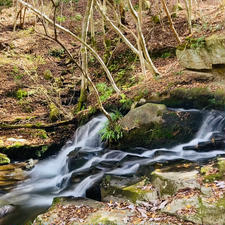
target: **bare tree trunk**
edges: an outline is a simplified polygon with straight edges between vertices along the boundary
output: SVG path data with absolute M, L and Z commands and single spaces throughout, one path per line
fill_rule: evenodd
M 142 70 L 143 75 L 146 77 L 146 74 L 145 61 L 142 50 L 141 43 L 141 38 L 139 32 L 137 32 L 138 34 L 138 39 L 137 43 L 139 52 L 139 56 Z M 139 6 L 138 13 L 139 15 L 140 21 L 142 24 L 142 0 L 139 0 Z
M 138 15 L 134 9 L 132 4 L 131 1 L 132 0 L 128 0 L 128 2 L 129 8 L 133 17 L 136 22 L 138 33 L 140 36 L 140 38 L 142 50 L 144 53 L 145 58 L 148 64 L 148 67 L 152 74 L 155 75 L 160 75 L 159 71 L 157 69 L 154 65 L 150 57 L 146 46 L 145 39 L 143 35 L 141 26 L 140 19 Z
M 21 7 L 18 11 L 18 7 L 19 5 L 17 0 L 16 0 L 15 5 L 15 15 L 13 27 L 13 32 L 15 32 L 17 23 L 17 19 L 19 18 L 19 15 L 21 11 Z
M 93 0 L 88 0 L 86 8 L 86 10 L 82 25 L 82 39 L 86 44 L 87 40 L 87 34 L 89 26 L 91 14 L 91 12 L 93 8 Z M 82 76 L 81 88 L 80 97 L 78 103 L 78 110 L 81 110 L 83 104 L 86 100 L 87 92 L 86 94 L 87 88 L 87 80 L 85 76 L 83 74 Z M 88 75 L 88 64 L 87 49 L 85 45 L 83 44 L 82 43 L 81 50 L 82 68 L 83 72 Z
M 192 0 L 184 0 L 185 5 L 187 13 L 187 17 L 189 30 L 190 34 L 192 34 Z
M 94 19 L 94 8 L 92 8 L 91 12 L 90 25 L 91 39 L 91 43 L 94 48 L 96 44 L 95 34 L 95 30 Z
M 181 42 L 180 38 L 175 28 L 174 27 L 172 19 L 168 8 L 166 4 L 165 0 L 161 0 L 163 7 L 166 13 L 169 20 L 170 26 L 171 29 L 175 36 L 178 43 L 180 44 Z
M 124 2 L 126 1 L 123 0 L 121 2 L 120 0 L 119 6 L 120 16 L 120 20 L 123 25 L 127 24 L 126 23 L 125 12 L 125 3 Z

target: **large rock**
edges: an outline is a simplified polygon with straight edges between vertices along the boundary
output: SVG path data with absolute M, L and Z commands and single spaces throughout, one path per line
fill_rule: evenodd
M 140 177 L 139 179 L 134 177 L 130 178 L 116 177 L 117 176 L 112 177 L 106 176 L 102 183 L 101 188 L 101 192 L 102 200 L 105 201 L 110 201 L 116 197 L 122 199 L 124 200 L 122 201 L 128 200 L 132 202 L 141 201 L 153 202 L 157 200 L 158 198 L 156 189 L 149 183 L 147 179 L 140 180 Z
M 183 111 L 179 112 L 168 110 L 165 105 L 159 104 L 147 103 L 147 104 L 131 110 L 128 114 L 123 117 L 120 123 L 124 131 L 123 138 L 119 140 L 119 143 L 116 143 L 113 147 L 122 149 L 126 148 L 141 147 L 153 148 L 164 147 L 168 147 L 180 143 L 185 142 L 190 140 L 197 131 L 202 120 L 202 116 L 200 112 L 197 111 L 193 112 L 185 112 Z
M 201 170 L 197 164 L 190 163 L 182 164 L 177 164 L 157 169 L 149 175 L 149 177 L 130 185 L 129 179 L 125 178 L 120 179 L 115 177 L 109 178 L 104 181 L 102 186 L 103 190 L 103 200 L 119 201 L 118 198 L 122 201 L 130 200 L 137 205 L 140 203 L 147 206 L 158 215 L 161 213 L 166 213 L 166 218 L 169 214 L 175 216 L 181 220 L 193 222 L 195 224 L 207 224 L 211 225 L 224 224 L 225 218 L 225 188 L 224 173 L 220 180 L 213 179 L 212 183 L 205 183 L 205 176 L 201 174 L 203 172 L 211 175 L 224 172 L 225 170 L 225 160 L 221 158 L 216 161 L 201 168 Z M 171 224 L 181 224 L 175 222 Z
M 122 119 L 120 123 L 123 129 L 131 130 L 132 129 L 138 127 L 147 125 L 151 123 L 159 123 L 163 121 L 162 117 L 163 113 L 167 112 L 167 109 L 165 105 L 161 104 L 156 104 L 148 103 L 140 107 L 136 108 L 132 110 Z
M 186 43 L 181 46 L 179 46 L 176 52 L 178 60 L 179 60 L 180 64 L 186 68 L 191 69 L 203 70 L 204 69 L 212 69 L 214 65 L 218 65 L 225 64 L 225 36 L 223 35 L 213 35 L 204 39 L 198 39 L 189 41 L 189 43 Z
M 85 225 L 89 224 L 98 225 L 121 225 L 132 224 L 137 225 L 142 224 L 151 225 L 155 225 L 162 224 L 160 225 L 188 224 L 181 220 L 180 220 L 175 217 L 160 213 L 156 213 L 153 209 L 153 212 L 150 207 L 151 205 L 147 203 L 145 204 L 135 205 L 131 203 L 123 202 L 117 202 L 113 201 L 106 203 L 97 202 L 89 199 L 57 198 L 59 199 L 55 199 L 56 203 L 44 214 L 38 216 L 33 223 L 33 225 L 41 225 L 46 224 L 62 225 L 60 224 L 69 225 Z
M 78 225 L 79 224 L 105 224 L 112 225 L 116 224 L 125 225 L 129 217 L 133 214 L 131 210 L 118 208 L 110 207 L 112 205 L 94 201 L 95 200 L 76 198 L 78 199 L 66 198 L 56 198 L 51 208 L 44 214 L 38 216 L 33 223 L 33 225 L 52 224 Z
M 198 181 L 197 180 L 198 171 L 197 170 L 194 170 L 190 171 L 183 171 L 179 172 L 175 171 L 168 171 L 164 172 L 160 171 L 155 171 L 151 174 L 153 175 L 152 182 L 153 186 L 158 190 L 159 196 L 159 197 L 164 198 L 168 196 L 169 197 L 173 195 L 178 191 L 181 189 L 189 189 L 187 188 L 196 189 L 200 189 L 200 185 Z
M 28 177 L 28 174 L 26 170 L 29 170 L 34 167 L 37 162 L 37 160 L 33 160 L 31 159 L 25 162 L 11 164 L 5 165 L 1 165 L 0 168 L 0 190 L 3 191 L 8 191 L 15 187 L 18 183 L 24 180 Z

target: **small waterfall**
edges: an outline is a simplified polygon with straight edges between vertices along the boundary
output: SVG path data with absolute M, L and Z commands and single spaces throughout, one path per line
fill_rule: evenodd
M 35 167 L 30 173 L 30 179 L 19 185 L 13 190 L 7 194 L 3 195 L 0 199 L 5 200 L 12 204 L 22 206 L 24 209 L 47 206 L 51 204 L 53 198 L 59 196 L 67 196 L 84 197 L 87 189 L 93 186 L 96 182 L 100 181 L 105 174 L 110 174 L 122 176 L 126 176 L 137 172 L 141 166 L 153 164 L 157 162 L 166 162 L 176 160 L 185 160 L 193 162 L 213 158 L 219 155 L 224 155 L 225 151 L 223 149 L 204 152 L 200 152 L 192 150 L 184 150 L 184 146 L 195 145 L 201 141 L 208 141 L 214 133 L 221 133 L 225 128 L 225 113 L 216 111 L 210 111 L 206 116 L 199 130 L 194 139 L 187 143 L 181 144 L 168 149 L 164 148 L 154 149 L 148 149 L 140 147 L 131 152 L 125 151 L 106 149 L 100 139 L 99 132 L 103 127 L 107 119 L 102 115 L 95 118 L 90 121 L 85 125 L 77 129 L 72 139 L 68 141 L 58 154 L 40 162 Z

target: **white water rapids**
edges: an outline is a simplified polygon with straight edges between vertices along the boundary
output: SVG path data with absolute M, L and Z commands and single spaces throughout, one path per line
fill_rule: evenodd
M 156 149 L 148 149 L 140 147 L 131 152 L 125 151 L 106 149 L 99 136 L 99 132 L 103 127 L 106 121 L 105 117 L 101 115 L 93 119 L 76 131 L 72 139 L 66 143 L 66 144 L 57 155 L 39 162 L 29 174 L 29 179 L 19 185 L 12 191 L 0 197 L 0 200 L 6 200 L 9 204 L 18 205 L 27 208 L 35 208 L 47 207 L 51 204 L 54 197 L 61 196 L 65 196 L 84 197 L 87 189 L 93 186 L 96 182 L 100 181 L 105 174 L 110 174 L 124 176 L 135 174 L 139 170 L 140 166 L 149 165 L 159 162 L 166 162 L 176 160 L 199 161 L 210 159 L 220 155 L 224 155 L 224 150 L 201 151 L 187 150 L 183 150 L 183 146 L 195 145 L 199 142 L 209 140 L 213 133 L 219 133 L 223 131 L 225 127 L 225 116 L 224 112 L 212 111 L 207 113 L 201 127 L 193 140 L 187 143 L 181 144 L 168 149 L 164 148 Z

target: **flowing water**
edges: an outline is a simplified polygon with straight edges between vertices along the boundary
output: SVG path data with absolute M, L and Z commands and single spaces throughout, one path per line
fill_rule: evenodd
M 42 212 L 51 205 L 53 198 L 59 196 L 67 196 L 84 197 L 87 189 L 93 186 L 95 183 L 100 181 L 105 174 L 110 174 L 124 176 L 128 176 L 139 172 L 141 167 L 147 165 L 153 165 L 157 162 L 164 162 L 182 160 L 196 162 L 207 160 L 215 157 L 219 155 L 224 155 L 224 150 L 214 150 L 205 152 L 201 151 L 188 150 L 183 150 L 184 146 L 195 145 L 199 142 L 209 140 L 214 133 L 219 133 L 224 132 L 225 126 L 225 113 L 217 111 L 206 112 L 205 118 L 194 139 L 187 143 L 181 144 L 171 148 L 148 149 L 140 147 L 136 148 L 131 151 L 127 151 L 114 150 L 105 148 L 99 136 L 99 131 L 104 126 L 106 119 L 104 116 L 100 115 L 90 121 L 85 125 L 79 128 L 75 133 L 72 140 L 68 141 L 58 154 L 49 158 L 39 162 L 29 174 L 30 178 L 19 185 L 12 191 L 0 197 L 0 200 L 5 200 L 10 204 L 17 205 L 17 210 L 0 224 L 20 225 Z

